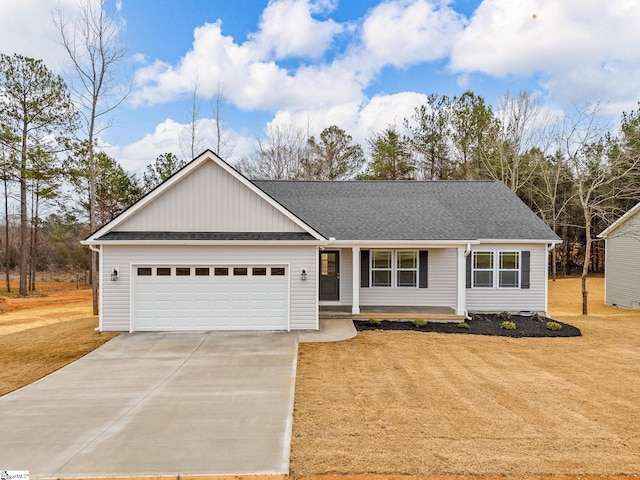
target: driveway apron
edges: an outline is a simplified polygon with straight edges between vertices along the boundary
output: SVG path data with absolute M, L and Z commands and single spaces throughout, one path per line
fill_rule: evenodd
M 31 385 L 0 398 L 0 468 L 4 470 L 29 470 L 31 477 L 84 477 L 288 473 L 297 349 L 297 333 L 242 333 L 123 334 L 78 361 Z

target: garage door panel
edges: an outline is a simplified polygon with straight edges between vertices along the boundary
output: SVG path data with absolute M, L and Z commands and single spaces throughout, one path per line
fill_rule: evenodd
M 288 328 L 288 271 L 285 267 L 285 275 L 271 275 L 271 265 L 265 267 L 245 266 L 206 267 L 185 265 L 178 267 L 166 267 L 160 272 L 171 275 L 158 275 L 158 267 L 141 266 L 146 273 L 151 267 L 152 275 L 137 275 L 134 267 L 134 295 L 133 302 L 134 330 L 283 330 Z M 185 272 L 189 271 L 191 275 L 176 275 L 178 271 Z M 277 270 L 283 267 L 275 265 Z M 246 275 L 239 274 L 246 271 Z

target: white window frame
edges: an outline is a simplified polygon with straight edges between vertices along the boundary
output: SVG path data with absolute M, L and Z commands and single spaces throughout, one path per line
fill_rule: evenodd
M 520 251 L 502 250 L 498 252 L 498 257 L 496 263 L 496 281 L 497 288 L 504 289 L 519 289 L 521 284 L 521 255 Z M 500 284 L 501 279 L 499 275 L 503 272 L 517 272 L 517 281 L 516 285 L 502 286 Z M 517 268 L 502 268 L 501 265 L 502 258 L 501 258 L 503 254 L 517 254 L 516 260 Z
M 378 288 L 382 289 L 397 288 L 406 289 L 415 288 L 419 288 L 419 268 L 420 258 L 418 250 L 408 249 L 377 249 L 375 250 L 370 250 L 369 269 L 369 282 L 370 288 Z M 415 269 L 403 268 L 398 268 L 398 252 L 411 252 L 415 254 L 416 258 L 416 265 Z M 390 268 L 373 268 L 374 254 L 376 252 L 389 252 L 391 255 L 391 263 Z M 399 286 L 397 281 L 398 271 L 415 271 L 416 275 L 415 276 L 416 280 L 415 285 L 407 286 Z M 390 271 L 390 285 L 386 286 L 374 285 L 374 271 Z
M 394 279 L 396 283 L 395 288 L 418 288 L 419 278 L 419 251 L 415 250 L 396 250 L 394 255 L 395 263 L 396 261 L 394 272 L 395 272 Z M 413 253 L 415 256 L 415 268 L 406 268 L 400 267 L 398 260 L 399 253 Z M 398 285 L 398 277 L 400 272 L 415 272 L 415 280 L 413 285 Z
M 474 289 L 489 289 L 512 290 L 521 289 L 522 273 L 522 250 L 496 249 L 483 249 L 481 250 L 476 250 L 472 252 L 471 267 L 471 287 Z M 475 269 L 475 256 L 479 253 L 492 253 L 492 265 L 490 269 L 486 268 Z M 491 271 L 492 275 L 492 286 L 476 286 L 475 281 L 475 271 Z M 517 272 L 518 281 L 516 286 L 500 286 L 500 272 Z M 505 268 L 501 268 L 500 263 L 502 254 L 517 254 L 517 269 Z
M 379 249 L 381 250 L 371 250 L 369 270 L 370 278 L 370 286 L 373 288 L 393 288 L 394 282 L 393 274 L 394 270 L 394 250 Z M 389 267 L 382 268 L 378 268 L 374 267 L 374 259 L 375 253 L 381 253 L 384 252 L 388 252 L 390 256 L 390 262 Z M 374 271 L 389 271 L 390 280 L 389 285 L 374 285 Z

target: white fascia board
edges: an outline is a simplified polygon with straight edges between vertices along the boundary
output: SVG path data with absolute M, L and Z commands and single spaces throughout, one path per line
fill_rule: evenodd
M 605 238 L 609 236 L 618 228 L 628 221 L 640 208 L 640 203 L 638 203 L 622 216 L 597 236 L 599 238 Z
M 291 240 L 106 240 L 102 241 L 98 240 L 84 240 L 80 242 L 83 245 L 93 245 L 108 246 L 112 245 L 141 246 L 149 246 L 153 245 L 168 246 L 182 246 L 199 245 L 222 246 L 244 246 L 248 245 L 255 246 L 261 246 L 265 245 L 274 246 L 303 246 L 316 247 L 322 243 L 314 240 L 301 241 Z
M 553 240 L 531 239 L 480 239 L 475 243 L 486 244 L 493 244 L 497 243 L 508 244 L 554 244 L 554 245 L 563 243 L 563 240 Z
M 89 242 L 94 241 L 115 228 L 133 215 L 142 208 L 153 201 L 167 190 L 205 162 L 211 160 L 236 179 L 301 228 L 318 240 L 326 240 L 323 236 L 308 225 L 260 189 L 245 177 L 223 160 L 208 149 L 198 157 L 189 163 L 182 169 L 140 200 L 134 205 L 106 224 L 85 240 Z
M 364 249 L 375 248 L 411 248 L 409 247 L 423 248 L 427 247 L 434 248 L 449 248 L 463 246 L 470 244 L 479 244 L 478 240 L 366 240 L 358 241 L 336 240 L 338 241 L 322 242 L 320 244 L 323 248 L 339 247 L 344 248 L 359 247 Z

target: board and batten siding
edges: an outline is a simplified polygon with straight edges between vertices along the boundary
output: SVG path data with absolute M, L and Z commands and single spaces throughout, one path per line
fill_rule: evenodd
M 424 249 L 428 252 L 428 288 L 399 288 L 377 287 L 360 288 L 360 306 L 445 306 L 455 308 L 456 304 L 457 250 L 453 248 L 436 248 L 434 249 Z
M 210 161 L 202 164 L 197 171 L 191 173 L 115 228 L 114 231 L 168 231 L 217 232 L 303 232 L 303 229 L 242 183 L 214 162 Z
M 615 230 L 611 234 L 606 240 L 605 271 L 605 303 L 629 309 L 640 309 L 640 215 L 635 214 Z
M 175 265 L 196 266 L 221 265 L 287 265 L 290 282 L 289 303 L 290 329 L 318 329 L 317 310 L 317 250 L 315 246 L 183 246 L 161 246 L 147 245 L 143 246 L 105 245 L 102 248 L 103 276 L 102 274 L 101 325 L 102 331 L 130 331 L 131 275 L 132 265 Z M 110 281 L 110 275 L 114 267 L 119 270 L 118 281 Z M 301 280 L 300 273 L 303 267 L 307 270 L 307 280 Z
M 509 244 L 482 244 L 472 246 L 472 251 L 530 251 L 530 289 L 504 288 L 466 288 L 466 302 L 467 310 L 471 312 L 496 312 L 507 311 L 511 312 L 524 311 L 546 312 L 547 308 L 546 301 L 547 275 L 547 255 L 546 244 L 523 244 L 519 245 Z

